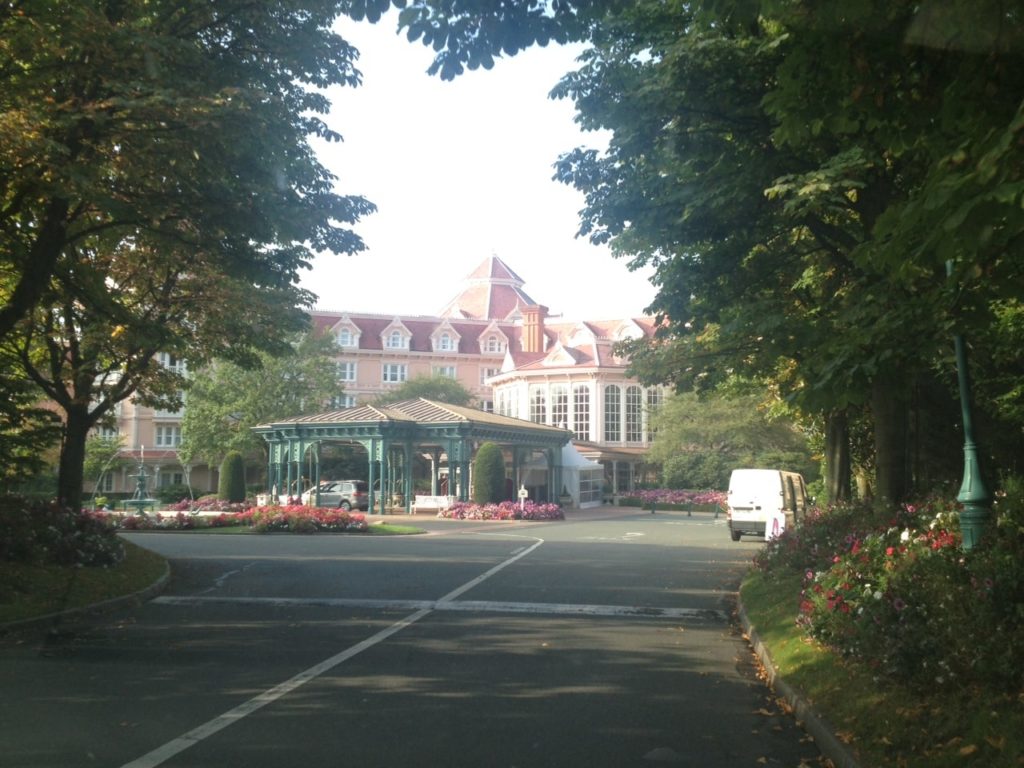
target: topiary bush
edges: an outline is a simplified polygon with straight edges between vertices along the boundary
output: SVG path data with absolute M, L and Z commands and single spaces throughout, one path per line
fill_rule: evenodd
M 473 485 L 473 500 L 478 504 L 493 504 L 504 500 L 505 488 L 505 470 L 504 457 L 502 451 L 498 445 L 489 442 L 483 444 L 478 451 L 474 462 Z
M 220 466 L 218 489 L 218 496 L 223 500 L 230 502 L 241 502 L 245 500 L 246 494 L 244 467 L 244 461 L 242 455 L 236 451 L 230 451 L 225 457 Z

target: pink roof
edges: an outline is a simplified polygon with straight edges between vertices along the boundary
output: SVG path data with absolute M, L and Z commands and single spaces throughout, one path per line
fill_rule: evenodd
M 439 314 L 443 317 L 455 317 L 506 320 L 513 319 L 522 307 L 536 304 L 522 288 L 525 282 L 496 255 L 486 258 L 466 279 L 464 289 L 445 305 Z

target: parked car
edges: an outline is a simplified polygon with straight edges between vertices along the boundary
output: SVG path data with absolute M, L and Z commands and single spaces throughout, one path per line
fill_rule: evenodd
M 809 504 L 804 479 L 799 473 L 775 469 L 735 469 L 731 474 L 727 499 L 727 520 L 732 540 L 738 542 L 743 534 L 755 535 L 770 539 L 780 534 L 787 527 L 800 523 Z
M 338 507 L 344 510 L 356 509 L 360 511 L 367 511 L 369 504 L 368 482 L 360 480 L 340 480 L 338 481 L 324 481 L 316 488 L 303 493 L 301 498 L 304 505 L 318 505 L 324 507 Z M 316 499 L 319 492 L 319 503 Z

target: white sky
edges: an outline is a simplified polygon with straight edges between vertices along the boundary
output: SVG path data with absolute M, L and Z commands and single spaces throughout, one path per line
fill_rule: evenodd
M 639 315 L 655 296 L 647 273 L 629 273 L 625 261 L 575 235 L 584 198 L 575 189 L 551 180 L 558 155 L 580 145 L 604 147 L 606 140 L 600 134 L 583 134 L 573 121 L 573 104 L 546 97 L 561 75 L 574 67 L 575 53 L 562 47 L 534 48 L 498 62 L 493 69 L 467 72 L 453 82 L 426 75 L 433 51 L 396 33 L 393 15 L 374 25 L 343 20 L 340 33 L 360 50 L 361 87 L 332 90 L 329 126 L 344 136 L 344 144 L 317 145 L 321 160 L 338 178 L 336 192 L 363 195 L 378 206 L 378 212 L 355 226 L 369 248 L 356 256 L 321 254 L 301 283 L 319 296 L 318 309 L 434 315 L 460 290 L 463 280 L 486 256 L 498 255 L 525 281 L 524 289 L 534 300 L 571 319 L 599 319 Z

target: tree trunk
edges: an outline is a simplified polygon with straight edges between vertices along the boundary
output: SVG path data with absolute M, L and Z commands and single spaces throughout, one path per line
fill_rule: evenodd
M 849 424 L 846 411 L 836 411 L 826 414 L 825 431 L 825 443 L 826 497 L 830 503 L 850 501 L 852 495 L 851 481 L 852 475 L 851 466 Z
M 85 450 L 88 433 L 92 425 L 89 417 L 88 406 L 75 406 L 66 409 L 66 418 L 60 456 L 58 480 L 58 498 L 61 504 L 73 510 L 80 510 L 83 490 Z
M 876 471 L 875 494 L 879 504 L 898 505 L 906 500 L 908 489 L 906 466 L 907 452 L 907 410 L 905 400 L 905 388 L 899 376 L 877 377 L 872 384 L 872 412 L 873 416 Z

